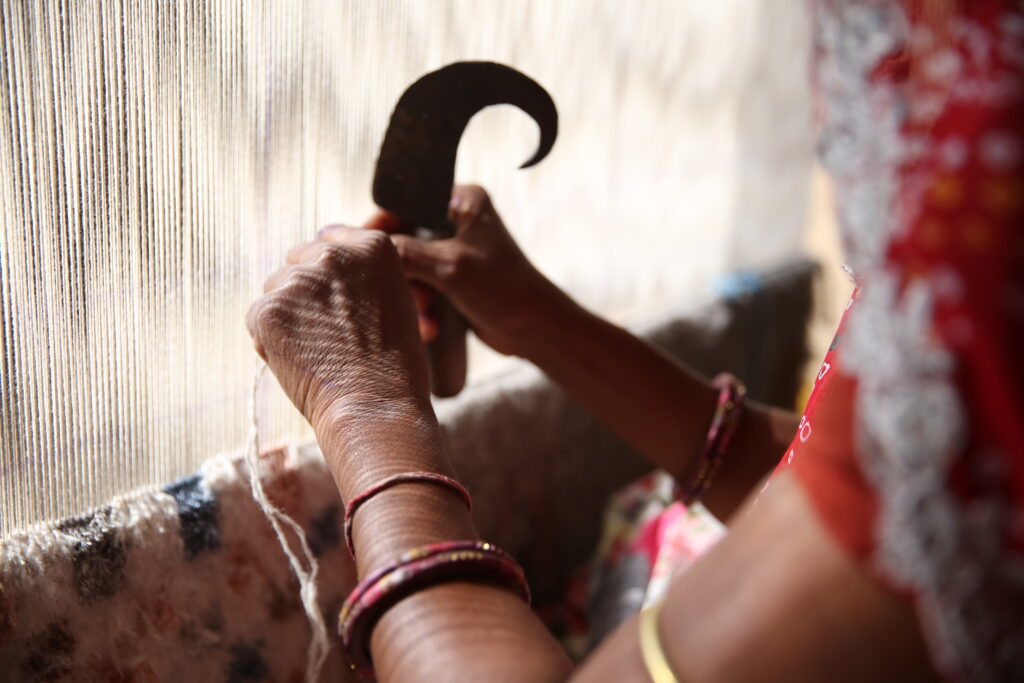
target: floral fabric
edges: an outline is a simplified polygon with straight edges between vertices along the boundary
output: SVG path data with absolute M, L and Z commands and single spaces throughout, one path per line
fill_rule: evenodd
M 562 638 L 571 654 L 580 659 L 620 624 L 643 607 L 662 598 L 671 580 L 680 575 L 725 535 L 725 527 L 700 503 L 687 507 L 675 500 L 675 483 L 666 472 L 656 471 L 623 488 L 612 497 L 606 509 L 602 536 L 593 561 L 571 579 L 564 603 L 541 614 Z

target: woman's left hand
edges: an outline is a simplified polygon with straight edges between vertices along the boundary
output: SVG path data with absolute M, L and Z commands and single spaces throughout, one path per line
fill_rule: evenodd
M 293 248 L 288 256 L 288 263 L 264 282 L 264 295 L 251 306 L 246 321 L 258 353 L 265 359 L 288 396 L 321 437 L 344 415 L 402 411 L 413 416 L 430 410 L 427 359 L 419 337 L 415 307 L 395 249 L 385 233 L 352 228 L 334 229 L 332 242 L 309 242 Z

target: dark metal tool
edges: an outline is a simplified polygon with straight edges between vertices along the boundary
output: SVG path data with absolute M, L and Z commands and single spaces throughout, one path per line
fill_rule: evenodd
M 557 111 L 551 97 L 539 84 L 515 69 L 494 62 L 475 61 L 454 63 L 422 76 L 404 92 L 393 111 L 377 162 L 373 184 L 373 198 L 377 205 L 408 223 L 418 236 L 430 239 L 453 237 L 455 230 L 447 215 L 453 185 L 456 154 L 461 137 L 470 119 L 483 108 L 499 104 L 513 104 L 529 114 L 538 123 L 540 138 L 536 152 L 519 168 L 527 168 L 541 161 L 551 150 L 557 135 Z M 439 396 L 451 396 L 461 391 L 466 375 L 466 324 L 448 300 L 437 297 L 434 306 L 440 329 L 439 337 L 429 346 L 432 392 Z

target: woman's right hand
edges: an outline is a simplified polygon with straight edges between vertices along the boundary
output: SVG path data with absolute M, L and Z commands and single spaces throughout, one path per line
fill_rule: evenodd
M 431 342 L 437 333 L 436 323 L 430 320 L 429 310 L 431 295 L 428 290 L 415 287 L 415 283 L 422 283 L 448 297 L 468 321 L 479 338 L 497 351 L 505 354 L 524 356 L 528 354 L 528 345 L 536 340 L 537 326 L 550 317 L 551 310 L 564 295 L 531 264 L 508 232 L 483 188 L 476 185 L 459 185 L 454 188 L 449 208 L 449 217 L 457 229 L 454 238 L 438 240 L 423 240 L 401 233 L 409 228 L 388 212 L 379 212 L 363 227 L 390 232 L 407 276 L 414 283 L 414 296 L 421 315 L 420 329 L 424 342 Z M 332 227 L 321 230 L 320 239 L 332 241 Z

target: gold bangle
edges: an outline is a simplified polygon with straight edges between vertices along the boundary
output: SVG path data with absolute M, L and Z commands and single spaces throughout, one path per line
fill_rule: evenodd
M 653 683 L 681 683 L 674 673 L 664 654 L 658 633 L 657 622 L 665 601 L 661 601 L 642 610 L 639 617 L 638 626 L 639 641 L 642 658 L 647 672 Z

